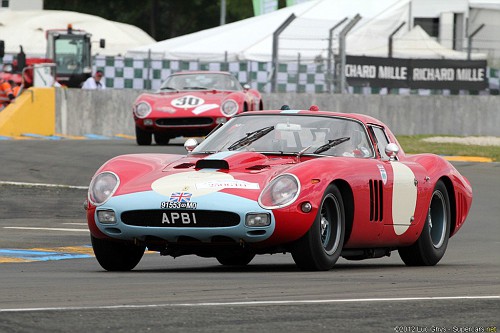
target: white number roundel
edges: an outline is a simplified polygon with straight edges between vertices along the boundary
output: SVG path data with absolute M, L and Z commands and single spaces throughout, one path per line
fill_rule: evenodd
M 191 95 L 188 95 L 172 100 L 171 105 L 178 108 L 193 108 L 200 105 L 204 104 L 205 101 L 201 98 Z

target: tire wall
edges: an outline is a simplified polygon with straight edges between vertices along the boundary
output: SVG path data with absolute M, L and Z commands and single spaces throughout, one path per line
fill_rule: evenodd
M 351 95 L 279 93 L 281 94 L 263 94 L 264 109 L 278 109 L 286 103 L 292 109 L 307 109 L 314 104 L 319 106 L 320 110 L 329 110 L 343 112 L 362 113 L 379 119 L 388 125 L 396 135 L 415 135 L 419 134 L 472 136 L 500 136 L 500 96 L 453 96 L 383 95 Z M 89 134 L 112 136 L 121 134 L 128 135 L 135 135 L 132 113 L 133 102 L 143 91 L 128 89 L 109 89 L 102 91 L 57 88 L 56 93 L 56 133 L 79 136 Z

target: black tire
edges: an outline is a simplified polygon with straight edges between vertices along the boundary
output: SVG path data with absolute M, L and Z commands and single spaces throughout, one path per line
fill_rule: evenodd
M 145 251 L 145 246 L 139 246 L 131 243 L 119 242 L 105 239 L 101 239 L 91 236 L 91 241 L 94 253 L 99 264 L 107 271 L 130 271 L 139 263 Z
M 263 102 L 264 101 L 260 100 L 259 105 L 259 110 L 264 110 Z
M 158 133 L 154 133 L 154 137 L 156 144 L 161 145 L 168 145 L 170 138 L 170 137 L 164 134 Z
M 221 265 L 230 266 L 245 266 L 249 264 L 253 259 L 256 255 L 254 253 L 248 252 L 244 251 L 246 252 L 239 252 L 228 254 L 227 254 L 216 256 L 216 258 Z
M 449 196 L 446 187 L 442 181 L 438 181 L 433 192 L 426 220 L 421 233 L 417 241 L 412 245 L 408 247 L 398 249 L 401 258 L 407 266 L 432 266 L 437 264 L 445 254 L 449 238 L 451 217 Z
M 151 133 L 148 132 L 141 129 L 140 127 L 136 126 L 135 129 L 136 137 L 136 141 L 138 145 L 151 145 L 152 141 L 152 137 Z
M 330 185 L 325 192 L 322 199 L 319 211 L 313 224 L 307 233 L 294 244 L 292 250 L 292 256 L 296 264 L 301 270 L 312 271 L 323 271 L 330 270 L 337 261 L 341 253 L 344 242 L 345 232 L 345 212 L 341 193 L 335 185 Z

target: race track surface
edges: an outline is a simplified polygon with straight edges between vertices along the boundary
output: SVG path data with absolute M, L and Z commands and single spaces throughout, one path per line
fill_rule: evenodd
M 358 261 L 340 260 L 333 270 L 326 272 L 299 272 L 289 254 L 257 256 L 246 268 L 231 268 L 220 266 L 216 260 L 188 256 L 175 259 L 148 252 L 134 271 L 123 273 L 114 273 L 103 271 L 93 256 L 83 208 L 88 183 L 95 170 L 108 159 L 119 154 L 149 152 L 184 153 L 182 145 L 139 147 L 131 140 L 120 140 L 0 141 L 1 162 L 0 171 L 0 332 L 165 332 L 424 332 L 498 332 L 500 321 L 500 210 L 498 190 L 500 186 L 500 163 L 452 162 L 472 182 L 475 196 L 470 216 L 458 234 L 451 238 L 445 257 L 436 267 L 405 267 L 396 252 L 387 258 Z

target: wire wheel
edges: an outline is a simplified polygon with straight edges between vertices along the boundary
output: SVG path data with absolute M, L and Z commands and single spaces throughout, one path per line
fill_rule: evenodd
M 413 245 L 397 249 L 401 258 L 406 265 L 411 266 L 429 266 L 436 265 L 444 255 L 447 247 L 450 232 L 451 214 L 450 202 L 446 186 L 441 179 L 437 182 L 432 194 L 431 200 L 429 206 L 425 223 L 423 225 L 421 233 L 417 241 Z
M 428 213 L 427 221 L 429 228 L 430 237 L 433 245 L 436 248 L 440 248 L 443 244 L 445 240 L 446 236 L 446 232 L 448 223 L 448 218 L 446 212 L 446 202 L 443 193 L 439 191 L 434 191 L 430 206 Z
M 335 185 L 329 185 L 324 194 L 315 220 L 308 232 L 293 244 L 291 252 L 294 260 L 298 267 L 302 270 L 314 271 L 327 270 L 332 269 L 340 255 L 344 241 L 345 233 L 345 215 L 343 202 L 341 193 Z
M 333 194 L 329 194 L 324 198 L 321 210 L 320 227 L 320 236 L 322 245 L 324 250 L 326 254 L 331 255 L 338 249 L 340 242 L 342 229 L 340 221 L 342 220 L 339 201 Z

